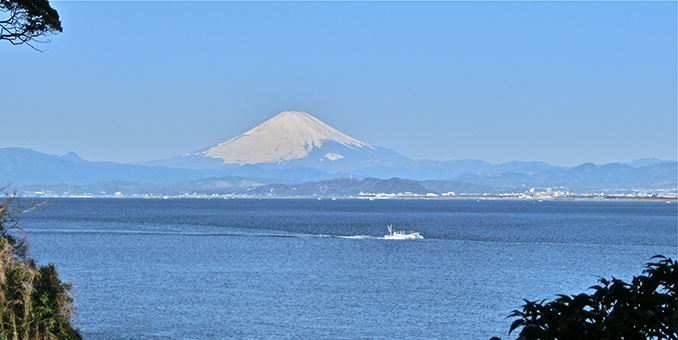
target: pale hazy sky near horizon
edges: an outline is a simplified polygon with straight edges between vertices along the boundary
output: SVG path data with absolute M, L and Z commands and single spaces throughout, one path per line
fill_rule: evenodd
M 51 1 L 59 13 L 64 31 L 40 47 L 44 54 L 0 40 L 0 61 L 3 67 L 0 147 L 24 147 L 59 156 L 72 150 L 90 161 L 136 162 L 167 158 L 206 148 L 233 138 L 285 110 L 305 111 L 346 134 L 371 145 L 389 148 L 413 159 L 479 159 L 493 163 L 512 161 L 541 161 L 566 167 L 586 163 L 626 162 L 647 157 L 675 160 L 677 151 L 677 2 L 83 2 Z

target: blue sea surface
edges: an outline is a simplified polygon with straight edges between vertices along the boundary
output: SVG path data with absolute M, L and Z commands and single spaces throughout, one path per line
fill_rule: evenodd
M 163 200 L 123 199 L 55 199 L 43 210 L 24 215 L 20 223 L 30 239 L 32 256 L 41 264 L 55 263 L 64 281 L 73 281 L 78 313 L 75 320 L 85 339 L 460 339 L 516 338 L 507 334 L 511 320 L 506 316 L 528 300 L 552 299 L 557 294 L 578 294 L 597 283 L 597 277 L 629 279 L 639 274 L 653 255 L 661 254 L 675 258 L 678 251 L 678 212 L 676 202 L 609 202 L 454 200 L 384 200 L 236 199 L 222 200 L 181 199 Z M 400 230 L 419 231 L 426 239 L 413 241 L 384 240 L 388 223 Z

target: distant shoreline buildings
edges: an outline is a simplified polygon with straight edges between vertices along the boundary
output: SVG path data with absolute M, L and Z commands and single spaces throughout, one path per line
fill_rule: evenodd
M 480 194 L 462 193 L 458 194 L 454 192 L 421 194 L 409 192 L 390 193 L 378 192 L 360 192 L 356 195 L 327 193 L 321 194 L 301 195 L 273 194 L 225 193 L 221 194 L 215 193 L 210 194 L 194 192 L 186 192 L 170 195 L 159 193 L 143 193 L 125 194 L 120 191 L 113 193 L 101 192 L 97 193 L 83 192 L 76 193 L 70 192 L 57 192 L 48 190 L 38 191 L 22 191 L 21 196 L 27 198 L 132 198 L 155 199 L 180 199 L 184 198 L 203 199 L 254 199 L 258 198 L 277 199 L 288 199 L 292 198 L 305 199 L 462 199 L 503 199 L 526 200 L 555 200 L 562 201 L 585 200 L 627 200 L 660 201 L 667 200 L 674 201 L 678 200 L 678 193 L 675 189 L 671 190 L 642 191 L 628 190 L 593 191 L 583 192 L 571 192 L 566 188 L 552 188 L 531 188 L 523 192 L 508 191 L 501 193 L 486 193 Z

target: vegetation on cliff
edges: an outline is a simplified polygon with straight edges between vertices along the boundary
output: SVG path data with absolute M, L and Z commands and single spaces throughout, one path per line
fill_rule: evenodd
M 72 285 L 61 281 L 56 268 L 53 264 L 39 266 L 30 258 L 26 238 L 14 236 L 21 230 L 17 223 L 19 214 L 35 209 L 40 206 L 35 204 L 22 205 L 15 193 L 9 194 L 3 190 L 4 202 L 0 202 L 0 339 L 14 339 L 18 340 L 39 339 L 56 339 L 60 340 L 75 339 L 82 339 L 79 333 L 71 324 L 71 319 L 75 312 L 73 301 L 70 292 Z

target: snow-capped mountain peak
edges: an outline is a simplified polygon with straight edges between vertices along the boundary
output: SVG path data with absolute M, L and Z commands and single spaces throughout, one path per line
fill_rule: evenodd
M 305 158 L 314 148 L 321 148 L 324 143 L 332 142 L 337 143 L 354 150 L 365 148 L 376 150 L 370 145 L 350 137 L 333 128 L 307 113 L 296 111 L 285 111 L 244 133 L 228 141 L 219 144 L 199 154 L 199 155 L 223 160 L 225 164 L 283 163 L 296 159 Z M 332 154 L 328 159 L 339 159 L 344 157 L 338 154 Z

